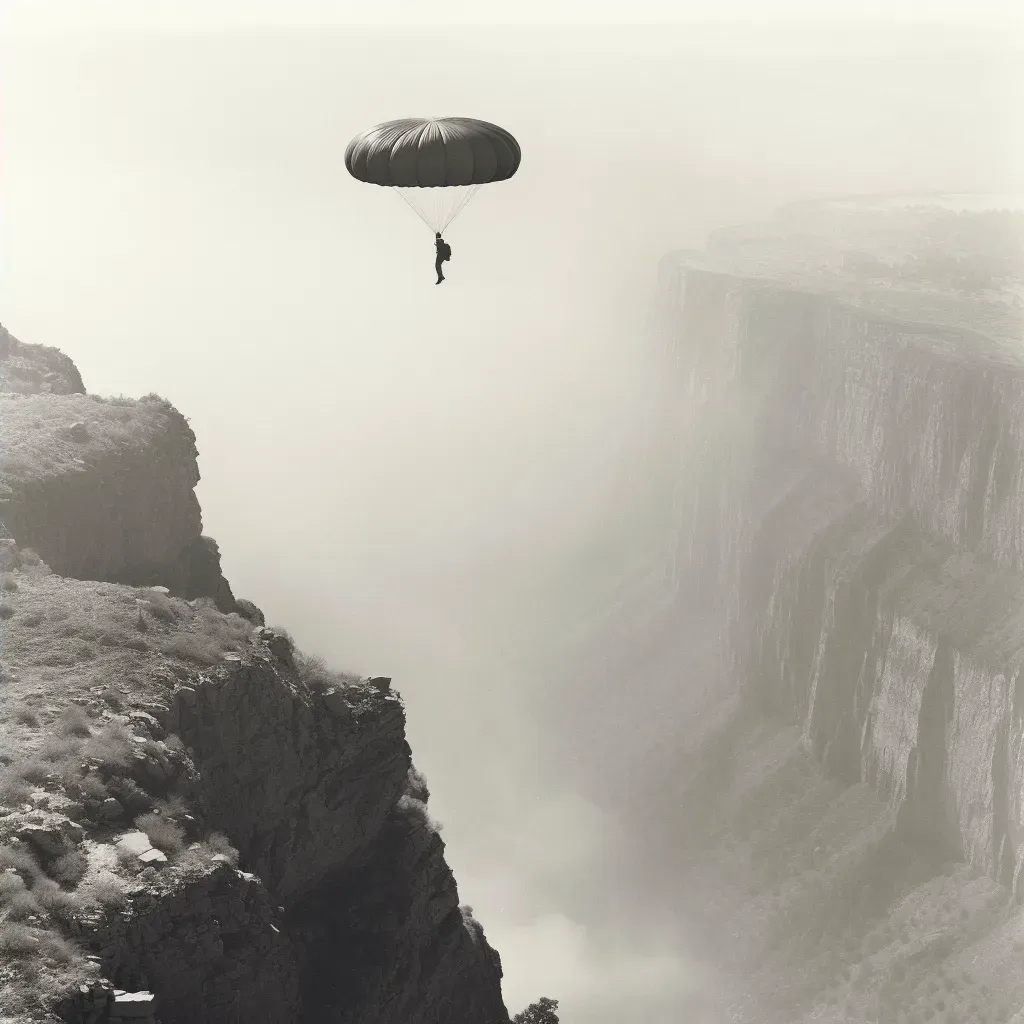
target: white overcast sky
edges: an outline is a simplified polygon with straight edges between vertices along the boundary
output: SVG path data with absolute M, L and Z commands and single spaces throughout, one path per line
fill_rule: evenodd
M 146 28 L 194 29 L 247 26 L 390 24 L 469 24 L 508 23 L 545 26 L 560 23 L 582 27 L 605 23 L 721 21 L 805 21 L 1000 22 L 1019 27 L 1024 23 L 1024 5 L 1017 0 L 869 0 L 683 0 L 510 0 L 506 2 L 487 0 L 377 0 L 247 0 L 0 0 L 0 23 L 7 32 L 50 32 L 56 29 L 116 29 L 131 31 Z

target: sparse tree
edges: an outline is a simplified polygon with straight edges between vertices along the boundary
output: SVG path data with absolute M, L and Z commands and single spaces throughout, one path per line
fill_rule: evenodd
M 539 1001 L 532 1004 L 512 1018 L 512 1024 L 559 1024 L 559 1018 L 556 1012 L 558 1005 L 558 1000 L 554 1000 L 547 997 L 542 997 Z

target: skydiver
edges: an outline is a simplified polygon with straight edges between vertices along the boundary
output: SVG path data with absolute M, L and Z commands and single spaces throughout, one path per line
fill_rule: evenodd
M 449 260 L 451 255 L 451 248 L 444 240 L 439 232 L 435 232 L 435 245 L 436 249 L 435 268 L 438 278 L 435 283 L 439 284 L 445 279 L 442 268 L 443 262 Z

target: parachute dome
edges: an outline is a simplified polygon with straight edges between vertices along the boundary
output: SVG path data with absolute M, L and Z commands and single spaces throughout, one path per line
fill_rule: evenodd
M 432 119 L 403 119 L 384 123 L 371 128 L 352 139 L 346 148 L 345 163 L 350 174 L 358 180 L 377 185 L 422 188 L 479 185 L 509 179 L 520 165 L 521 155 L 519 144 L 509 132 L 491 123 L 469 118 L 452 117 Z
M 359 181 L 393 188 L 433 231 L 442 232 L 473 197 L 481 186 L 511 178 L 520 166 L 521 154 L 519 144 L 508 131 L 492 123 L 470 118 L 449 117 L 428 119 L 410 118 L 387 122 L 374 126 L 351 140 L 345 151 L 345 164 L 350 174 Z

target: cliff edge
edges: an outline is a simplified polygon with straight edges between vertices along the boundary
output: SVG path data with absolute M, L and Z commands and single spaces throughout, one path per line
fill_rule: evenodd
M 55 350 L 23 344 L 0 330 L 0 669 L 0 1017 L 3 1024 L 137 1020 L 173 1024 L 337 1022 L 341 1024 L 507 1024 L 499 958 L 459 896 L 427 807 L 428 786 L 412 765 L 402 703 L 386 678 L 341 674 L 297 650 L 285 630 L 267 628 L 256 605 L 236 600 L 220 569 L 218 548 L 201 530 L 195 438 L 182 415 L 160 398 L 104 400 L 87 394 L 72 362 Z
M 662 731 L 620 768 L 630 779 L 619 805 L 646 841 L 634 864 L 700 931 L 708 954 L 732 980 L 715 1019 L 736 1022 L 1003 1022 L 1024 1020 L 1024 916 L 1024 547 L 1024 217 L 1005 211 L 965 212 L 932 198 L 913 204 L 850 201 L 792 206 L 771 223 L 716 233 L 703 253 L 675 253 L 663 259 L 654 327 L 657 371 L 637 486 L 646 490 L 645 583 L 617 614 L 621 635 L 644 614 L 648 624 L 632 631 L 618 670 L 634 706 L 676 708 L 659 719 Z M 654 649 L 675 652 L 671 669 L 644 655 Z M 667 730 L 685 703 L 686 735 Z

